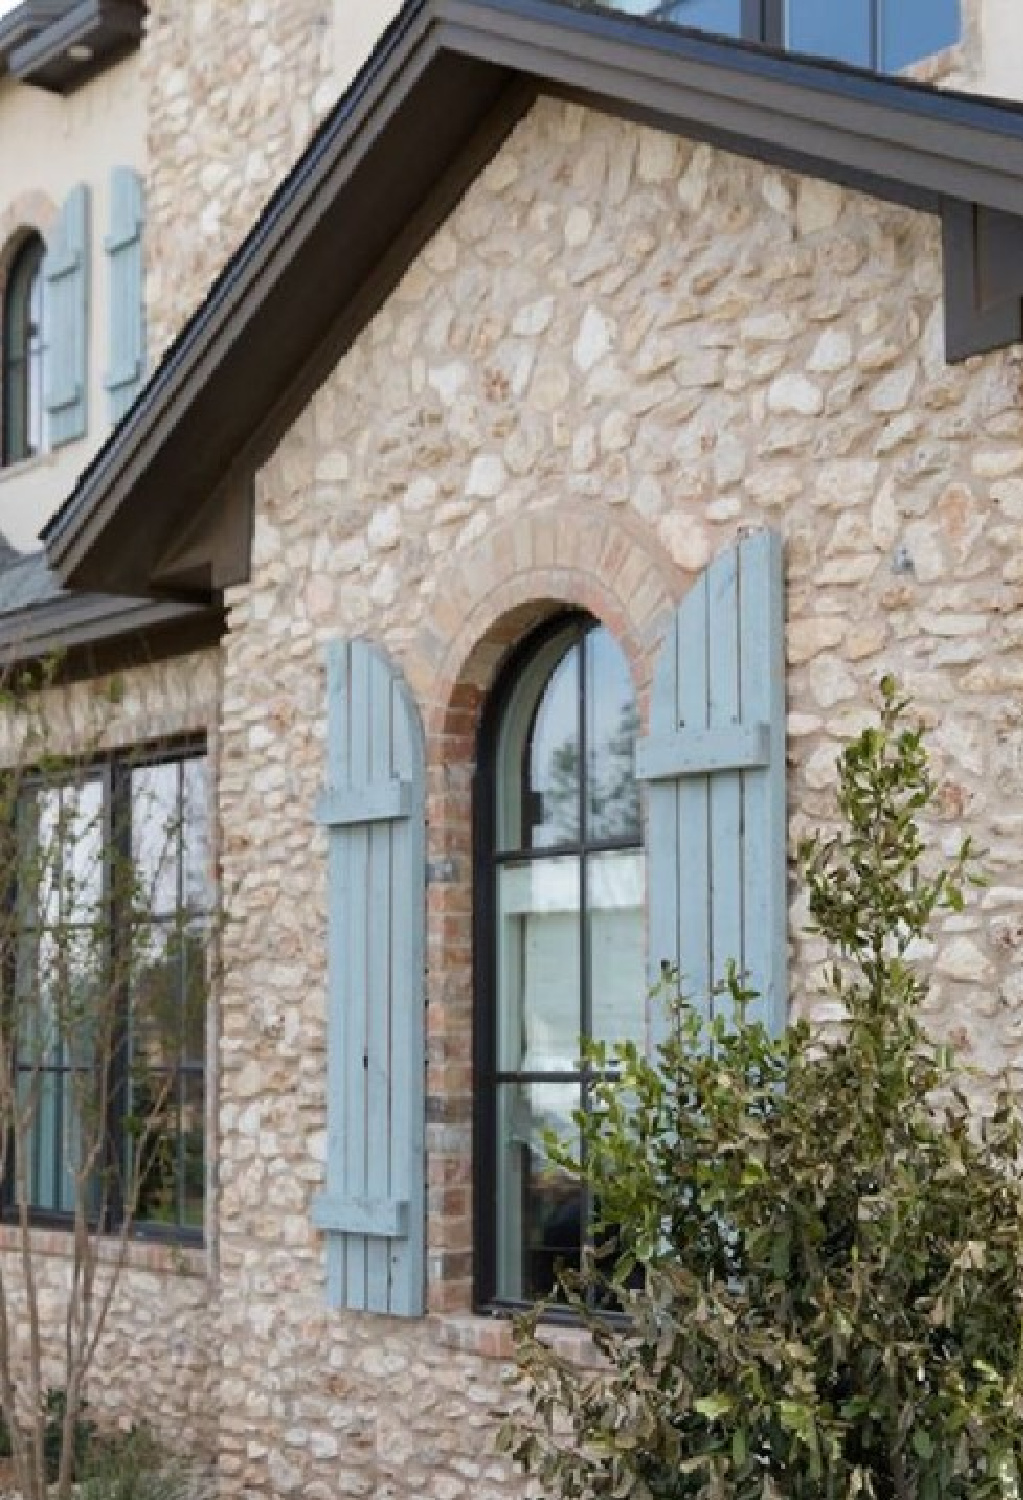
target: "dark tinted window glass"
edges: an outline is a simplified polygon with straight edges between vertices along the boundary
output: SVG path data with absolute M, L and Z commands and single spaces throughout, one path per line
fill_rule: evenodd
M 883 19 L 881 30 L 882 68 L 887 71 L 897 71 L 958 41 L 961 33 L 959 0 L 886 0 L 880 0 Z
M 871 0 L 841 0 L 841 4 L 835 4 L 833 0 L 789 0 L 787 12 L 786 45 L 793 50 L 819 55 L 847 63 L 865 66 L 872 65 L 871 30 Z

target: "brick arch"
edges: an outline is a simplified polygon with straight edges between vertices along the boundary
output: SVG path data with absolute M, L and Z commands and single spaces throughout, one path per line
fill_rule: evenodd
M 677 567 L 642 522 L 584 507 L 558 505 L 497 524 L 484 541 L 455 558 L 439 577 L 434 603 L 402 665 L 422 708 L 427 732 L 429 881 L 427 897 L 428 1019 L 428 1306 L 435 1315 L 471 1305 L 472 1227 L 473 848 L 472 810 L 477 731 L 481 706 L 509 649 L 544 618 L 569 605 L 587 609 L 613 632 L 628 656 L 643 717 L 654 656 L 674 607 L 694 576 Z
M 629 659 L 643 717 L 654 654 L 672 610 L 695 576 L 677 567 L 653 534 L 633 517 L 596 516 L 590 507 L 558 506 L 516 517 L 493 529 L 484 540 L 452 562 L 438 580 L 434 603 L 424 620 L 420 640 L 407 659 L 406 673 L 424 708 L 428 739 L 464 736 L 467 710 L 474 715 L 507 651 L 535 624 L 568 605 L 588 610 L 616 636 Z

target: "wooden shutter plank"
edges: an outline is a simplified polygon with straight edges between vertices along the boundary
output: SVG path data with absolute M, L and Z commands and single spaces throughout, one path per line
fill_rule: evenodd
M 393 914 L 391 866 L 393 823 L 380 823 L 369 827 L 370 855 L 368 958 L 365 1089 L 366 1191 L 373 1197 L 386 1198 L 391 1191 L 390 1159 L 394 1148 L 390 1126 L 390 1024 L 394 995 L 391 943 Z M 372 783 L 383 784 L 392 781 L 391 677 L 383 662 L 373 657 L 370 676 L 369 757 Z M 389 1304 L 390 1248 L 386 1240 L 372 1235 L 366 1242 L 366 1310 L 386 1313 Z
M 678 942 L 680 978 L 683 991 L 700 1009 L 708 1007 L 711 982 L 711 931 L 709 901 L 710 877 L 710 814 L 707 776 L 687 777 L 678 784 L 679 937 Z M 696 582 L 678 612 L 677 672 L 679 715 L 679 727 L 702 729 L 708 728 L 709 690 L 708 632 L 709 618 L 708 575 L 704 573 Z
M 391 1138 L 392 1142 L 391 1185 L 395 1197 L 408 1200 L 410 1224 L 419 1230 L 389 1245 L 392 1273 L 391 1312 L 412 1317 L 423 1312 L 425 1284 L 425 1196 L 426 1192 L 425 1081 L 426 1032 L 423 987 L 426 962 L 425 946 L 426 856 L 425 815 L 425 742 L 419 718 L 404 682 L 394 680 L 393 732 L 396 770 L 408 779 L 413 793 L 412 815 L 394 824 L 392 839 L 394 868 L 412 873 L 408 882 L 394 881 L 397 897 L 392 917 L 394 1016 L 402 1020 L 392 1036 Z
M 347 1118 L 345 1179 L 348 1196 L 367 1196 L 366 1165 L 366 1061 L 368 1054 L 367 1021 L 370 978 L 369 947 L 369 904 L 365 898 L 370 882 L 370 832 L 368 826 L 354 825 L 346 837 L 351 850 L 353 887 L 363 898 L 352 903 L 351 958 L 354 992 L 348 1016 L 345 1110 Z M 370 780 L 370 658 L 367 652 L 350 648 L 351 702 L 350 778 L 353 786 L 367 785 Z M 365 1307 L 367 1258 L 365 1237 L 351 1236 L 348 1245 L 349 1306 Z
M 764 775 L 746 777 L 746 857 L 744 899 L 746 964 L 762 992 L 750 1011 L 778 1034 L 786 1021 L 787 893 L 785 762 L 785 691 L 783 565 L 781 538 L 766 530 L 746 539 L 741 552 L 743 608 L 741 623 L 742 695 L 747 712 L 770 723 L 770 764 Z
M 712 987 L 722 981 L 730 959 L 743 968 L 741 899 L 743 887 L 742 856 L 742 775 L 735 769 L 723 769 L 708 778 L 709 815 L 708 842 L 710 869 L 710 942 L 709 981 Z M 739 691 L 739 577 L 737 551 L 732 548 L 717 559 L 708 572 L 708 726 L 726 735 L 736 732 L 742 718 Z M 714 996 L 710 1008 L 716 1011 L 723 997 Z
M 346 1049 L 344 1043 L 345 1018 L 351 1006 L 351 972 L 347 958 L 350 940 L 344 925 L 351 913 L 349 848 L 345 840 L 330 838 L 328 845 L 328 886 L 330 905 L 328 925 L 328 968 L 329 990 L 327 1091 L 328 1095 L 328 1173 L 327 1194 L 340 1193 L 344 1181 L 336 1166 L 343 1161 L 346 1134 L 343 1114 L 333 1104 L 344 1097 Z M 332 643 L 327 654 L 328 738 L 328 777 L 333 785 L 343 785 L 347 777 L 348 694 L 347 655 L 340 643 Z M 330 1235 L 326 1243 L 328 1295 L 331 1305 L 342 1305 L 345 1297 L 347 1256 L 345 1239 L 340 1235 Z
M 674 781 L 652 781 L 648 789 L 647 828 L 648 867 L 648 982 L 653 990 L 663 982 L 666 970 L 679 963 L 679 864 L 680 828 L 677 789 Z M 675 617 L 657 658 L 650 710 L 651 738 L 668 738 L 678 730 L 678 621 Z M 664 1004 L 656 999 L 648 1009 L 648 1049 L 664 1040 L 666 1031 Z

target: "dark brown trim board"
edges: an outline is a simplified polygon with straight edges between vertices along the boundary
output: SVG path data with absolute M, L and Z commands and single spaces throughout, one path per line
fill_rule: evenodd
M 197 599 L 244 574 L 247 558 L 239 519 L 251 477 L 311 392 L 385 299 L 416 253 L 541 91 L 577 98 L 599 109 L 849 186 L 941 216 L 946 250 L 947 353 L 953 360 L 1019 339 L 1023 257 L 1012 254 L 1023 223 L 1023 109 L 780 53 L 561 0 L 408 0 L 354 84 L 326 121 L 130 410 L 44 533 L 50 562 L 67 585 L 111 592 Z M 221 505 L 230 540 L 216 544 Z
M 140 44 L 146 12 L 144 0 L 25 0 L 0 23 L 0 65 L 18 79 L 56 93 L 71 93 Z

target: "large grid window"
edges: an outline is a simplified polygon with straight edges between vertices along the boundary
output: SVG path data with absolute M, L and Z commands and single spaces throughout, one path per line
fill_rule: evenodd
M 3 367 L 2 371 L 3 423 L 2 459 L 5 466 L 17 463 L 41 451 L 44 445 L 44 400 L 43 267 L 44 247 L 39 235 L 32 235 L 24 242 L 14 259 L 8 276 L 3 302 Z
M 480 1071 L 477 1190 L 479 1207 L 478 1289 L 481 1302 L 518 1302 L 551 1292 L 558 1266 L 577 1266 L 587 1234 L 587 1207 L 577 1187 L 550 1162 L 543 1142 L 547 1129 L 570 1138 L 573 1111 L 586 1107 L 588 1090 L 579 1059 L 581 1037 L 621 1040 L 643 1036 L 646 985 L 644 947 L 645 879 L 638 789 L 633 766 L 637 719 L 634 693 L 625 657 L 610 633 L 586 617 L 572 617 L 528 644 L 497 691 L 482 746 L 480 823 L 485 881 L 478 934 Z
M 884 72 L 895 72 L 953 45 L 961 36 L 960 0 L 809 0 L 614 0 L 613 7 L 633 14 L 650 15 L 683 26 L 764 43 Z
M 8 1120 L 6 1200 L 9 1211 L 23 1202 L 38 1219 L 65 1223 L 79 1206 L 109 1229 L 131 1218 L 141 1232 L 200 1235 L 204 1216 L 204 1123 L 207 936 L 211 906 L 208 872 L 208 794 L 205 758 L 193 749 L 109 762 L 70 777 L 41 776 L 22 787 L 17 796 L 18 886 L 6 969 L 14 1001 L 16 1121 Z

